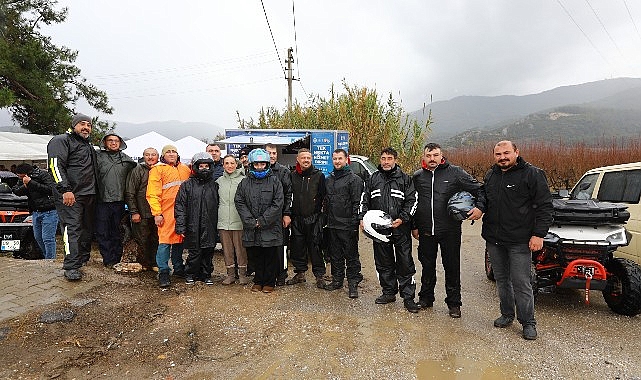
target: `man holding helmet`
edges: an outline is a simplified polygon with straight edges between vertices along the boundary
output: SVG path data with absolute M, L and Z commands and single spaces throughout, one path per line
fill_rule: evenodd
M 247 176 L 239 183 L 234 200 L 237 210 L 243 224 L 243 243 L 254 266 L 254 284 L 250 290 L 256 292 L 273 293 L 278 269 L 278 249 L 282 244 L 283 239 L 282 228 L 282 213 L 284 198 L 281 181 L 270 171 L 270 160 L 269 153 L 263 149 L 254 149 L 248 154 L 249 164 L 249 171 Z
M 450 318 L 461 318 L 460 248 L 461 244 L 461 225 L 463 219 L 478 220 L 484 212 L 473 204 L 472 195 L 458 194 L 464 191 L 476 195 L 482 185 L 462 168 L 451 164 L 444 158 L 440 146 L 434 143 L 428 143 L 424 148 L 421 168 L 413 174 L 413 182 L 418 196 L 418 207 L 414 216 L 412 236 L 419 241 L 418 258 L 422 265 L 421 282 L 418 305 L 422 308 L 432 307 L 435 299 L 434 290 L 436 283 L 436 263 L 438 247 L 441 251 L 441 259 L 445 274 L 446 303 L 448 307 Z
M 403 172 L 396 162 L 398 152 L 389 146 L 381 151 L 379 170 L 371 175 L 366 183 L 360 207 L 361 227 L 367 232 L 372 230 L 376 231 L 380 227 L 372 225 L 379 219 L 384 220 L 384 217 L 370 219 L 371 210 L 379 210 L 389 214 L 393 222 L 389 225 L 392 229 L 391 234 L 377 232 L 385 238 L 375 239 L 373 244 L 375 264 L 383 294 L 374 300 L 376 304 L 384 304 L 395 302 L 397 291 L 404 300 L 404 306 L 409 312 L 416 313 L 420 310 L 414 299 L 416 287 L 413 276 L 416 272 L 411 252 L 410 221 L 416 210 L 417 202 L 415 191 L 411 178 Z

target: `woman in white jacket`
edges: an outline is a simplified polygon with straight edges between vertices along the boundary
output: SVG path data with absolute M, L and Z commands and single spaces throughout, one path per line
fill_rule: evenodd
M 216 180 L 219 186 L 219 198 L 218 221 L 217 226 L 222 246 L 227 275 L 221 284 L 228 285 L 236 282 L 236 263 L 238 266 L 238 283 L 243 285 L 247 284 L 251 281 L 247 276 L 247 252 L 243 245 L 242 240 L 243 226 L 235 205 L 234 199 L 238 185 L 244 177 L 243 169 L 237 169 L 237 163 L 234 155 L 226 155 L 223 160 L 223 167 L 224 171 L 223 175 Z

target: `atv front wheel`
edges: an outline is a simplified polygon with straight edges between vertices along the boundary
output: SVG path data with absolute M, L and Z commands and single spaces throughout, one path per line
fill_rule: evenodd
M 492 268 L 492 265 L 489 258 L 489 254 L 486 247 L 484 255 L 484 259 L 485 273 L 487 278 L 492 281 L 495 281 L 495 279 Z
M 629 260 L 621 258 L 616 258 L 609 261 L 606 266 L 607 274 L 607 285 L 605 290 L 603 290 L 603 295 L 606 302 L 610 309 L 619 314 L 629 316 L 635 316 L 641 312 L 641 268 L 635 263 Z

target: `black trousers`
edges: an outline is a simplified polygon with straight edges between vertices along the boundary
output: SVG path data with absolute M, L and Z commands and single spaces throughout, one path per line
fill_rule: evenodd
M 75 203 L 71 206 L 67 206 L 63 204 L 61 195 L 56 201 L 56 207 L 61 225 L 65 250 L 65 255 L 63 265 L 64 270 L 78 269 L 89 260 L 91 250 L 91 246 L 95 214 L 95 195 L 75 196 Z
M 308 270 L 308 256 L 311 261 L 313 274 L 317 277 L 323 277 L 326 272 L 325 264 L 320 247 L 320 241 L 322 237 L 319 231 L 319 222 L 316 217 L 312 223 L 305 223 L 304 218 L 300 217 L 293 217 L 290 227 L 291 231 L 290 242 L 290 254 L 295 273 L 304 272 Z
M 141 264 L 145 267 L 149 268 L 156 265 L 156 261 L 155 258 L 159 243 L 158 238 L 158 231 L 153 217 L 149 218 L 141 218 L 140 223 L 132 223 L 132 233 L 133 237 L 143 249 L 144 255 Z
M 251 257 L 255 272 L 254 278 L 253 280 L 254 284 L 264 286 L 275 286 L 277 272 L 278 270 L 278 247 L 246 247 L 248 258 Z
M 437 254 L 438 248 L 440 245 L 441 257 L 441 261 L 444 269 L 446 294 L 445 303 L 450 307 L 461 306 L 460 256 L 461 238 L 461 230 L 455 230 L 440 234 L 427 236 L 423 235 L 419 236 L 418 258 L 422 265 L 421 282 L 421 288 L 418 295 L 420 300 L 431 302 L 435 301 L 434 291 L 437 280 L 436 269 Z
M 383 294 L 394 295 L 398 292 L 404 300 L 414 298 L 416 289 L 416 284 L 413 276 L 416 272 L 414 262 L 412 256 L 412 250 L 410 230 L 401 226 L 395 230 L 390 243 L 385 243 L 373 242 L 375 264 Z
M 188 276 L 191 276 L 195 279 L 201 280 L 210 279 L 213 272 L 213 258 L 215 247 L 209 247 L 211 248 L 189 249 L 185 265 L 185 271 Z
M 333 281 L 342 282 L 346 273 L 348 283 L 357 283 L 362 281 L 363 277 L 361 273 L 361 263 L 359 258 L 358 245 L 359 233 L 358 229 L 352 230 L 346 230 L 329 228 L 324 231 L 328 234 L 327 240 L 329 244 L 328 249 L 330 258 Z
M 123 250 L 122 237 L 120 230 L 120 224 L 125 212 L 124 202 L 97 202 L 96 207 L 96 218 L 95 220 L 96 234 L 100 252 L 103 258 L 103 265 L 111 265 L 120 262 Z

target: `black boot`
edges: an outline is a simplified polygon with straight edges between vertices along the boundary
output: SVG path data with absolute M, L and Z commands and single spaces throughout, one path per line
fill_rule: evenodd
M 349 290 L 348 293 L 349 298 L 357 298 L 359 297 L 358 290 L 358 283 L 356 282 L 351 282 L 353 283 L 348 283 Z
M 165 288 L 170 286 L 171 284 L 169 271 L 160 271 L 158 274 L 159 285 L 161 288 Z
M 335 281 L 333 280 L 332 282 L 325 284 L 324 289 L 327 290 L 331 291 L 343 288 L 343 282 Z

